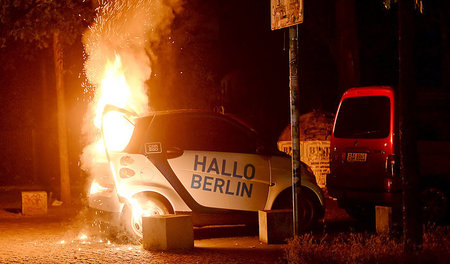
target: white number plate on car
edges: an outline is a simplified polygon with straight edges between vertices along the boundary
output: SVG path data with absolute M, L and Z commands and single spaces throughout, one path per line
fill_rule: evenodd
M 347 153 L 346 161 L 349 162 L 366 162 L 367 160 L 367 153 Z

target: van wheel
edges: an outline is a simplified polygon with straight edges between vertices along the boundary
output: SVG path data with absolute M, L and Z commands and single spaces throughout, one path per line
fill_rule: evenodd
M 375 209 L 374 205 L 368 204 L 351 204 L 353 205 L 346 204 L 344 207 L 345 211 L 349 214 L 348 215 L 355 219 L 359 221 L 366 222 L 374 222 L 375 220 Z
M 437 188 L 431 187 L 424 190 L 421 195 L 422 211 L 424 223 L 429 224 L 439 224 L 444 223 L 448 214 L 448 200 L 444 192 Z
M 150 196 L 145 196 L 147 197 L 139 198 L 138 204 L 132 205 L 131 203 L 127 202 L 122 211 L 121 221 L 128 238 L 133 242 L 141 242 L 143 237 L 142 218 L 143 216 L 162 215 L 170 214 L 171 212 L 166 202 L 158 198 Z

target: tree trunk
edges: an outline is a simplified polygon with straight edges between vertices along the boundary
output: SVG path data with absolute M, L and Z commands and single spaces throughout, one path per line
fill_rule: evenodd
M 399 120 L 400 156 L 400 173 L 402 180 L 402 190 L 403 231 L 404 247 L 406 252 L 412 252 L 422 244 L 422 227 L 420 209 L 419 176 L 417 145 L 415 124 L 416 118 L 414 105 L 416 96 L 414 74 L 414 16 L 414 2 L 410 0 L 399 0 L 399 11 L 398 15 L 399 33 L 399 41 L 398 45 L 399 59 L 399 89 L 398 93 L 399 99 Z
M 65 101 L 63 81 L 63 51 L 59 37 L 59 32 L 55 32 L 53 38 L 54 57 L 55 75 L 56 89 L 57 103 L 57 112 L 58 134 L 59 157 L 60 171 L 60 181 L 61 199 L 64 203 L 69 204 L 71 203 L 70 181 L 69 168 L 68 146 L 67 137 L 67 131 L 65 109 Z
M 357 34 L 356 13 L 355 0 L 336 0 L 336 23 L 337 45 L 337 51 L 338 83 L 338 88 L 341 95 L 348 88 L 360 85 L 360 74 L 359 51 L 359 44 Z

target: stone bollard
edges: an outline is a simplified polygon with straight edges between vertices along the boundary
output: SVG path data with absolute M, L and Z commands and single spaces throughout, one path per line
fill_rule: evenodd
M 21 193 L 22 199 L 22 214 L 27 215 L 42 215 L 47 214 L 47 193 L 44 191 L 25 191 Z
M 279 210 L 268 210 L 258 211 L 259 225 L 259 240 L 267 244 L 275 244 L 286 243 L 286 239 L 293 236 L 293 228 L 292 230 L 293 222 L 293 214 L 291 209 L 281 209 Z
M 375 211 L 376 209 L 376 232 L 379 233 L 390 233 L 392 230 L 392 207 L 382 206 L 376 206 Z
M 192 216 L 188 215 L 161 215 L 157 216 L 142 217 L 143 239 L 143 248 L 149 250 L 161 250 L 184 249 L 192 249 L 194 246 L 193 231 Z

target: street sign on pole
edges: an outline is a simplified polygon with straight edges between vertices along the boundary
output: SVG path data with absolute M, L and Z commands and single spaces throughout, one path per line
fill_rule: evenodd
M 271 0 L 271 29 L 274 30 L 289 27 L 289 84 L 290 88 L 291 128 L 292 156 L 292 191 L 293 213 L 293 231 L 294 235 L 299 235 L 301 230 L 300 221 L 301 213 L 304 209 L 301 203 L 301 179 L 300 144 L 300 124 L 299 120 L 300 114 L 300 102 L 298 76 L 298 24 L 303 23 L 303 0 Z
M 271 0 L 271 29 L 275 30 L 299 24 L 303 22 L 303 0 Z

